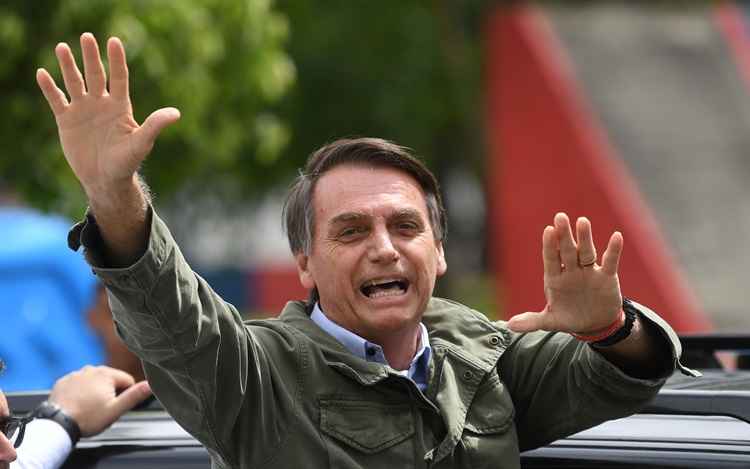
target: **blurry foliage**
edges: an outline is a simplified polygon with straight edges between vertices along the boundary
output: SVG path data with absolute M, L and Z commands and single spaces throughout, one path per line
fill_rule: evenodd
M 290 134 L 289 129 L 273 109 L 273 104 L 284 96 L 295 79 L 295 69 L 283 47 L 290 30 L 285 17 L 273 9 L 270 0 L 225 1 L 221 0 L 161 1 L 157 0 L 33 0 L 16 0 L 0 5 L 0 48 L 4 54 L 0 67 L 1 106 L 4 113 L 0 126 L 0 139 L 5 142 L 4 155 L 0 160 L 0 177 L 34 206 L 75 214 L 84 206 L 83 194 L 64 160 L 58 141 L 54 119 L 35 82 L 35 69 L 41 66 L 49 69 L 62 89 L 62 83 L 54 54 L 54 45 L 63 40 L 72 46 L 81 66 L 78 38 L 83 31 L 93 31 L 102 46 L 109 35 L 123 38 L 128 56 L 131 80 L 131 93 L 136 119 L 140 121 L 157 108 L 173 104 L 182 111 L 182 120 L 163 134 L 144 168 L 147 179 L 157 194 L 170 194 L 187 181 L 220 181 L 230 187 L 264 189 L 274 180 L 274 163 L 285 150 Z
M 143 170 L 156 195 L 163 199 L 183 187 L 217 190 L 236 200 L 290 179 L 312 149 L 333 138 L 356 135 L 382 136 L 412 147 L 439 172 L 457 164 L 473 164 L 478 170 L 481 152 L 480 63 L 480 19 L 484 1 L 374 2 L 337 0 L 321 3 L 298 0 L 195 0 L 191 1 L 119 0 L 16 0 L 0 6 L 0 46 L 6 55 L 0 66 L 4 118 L 0 127 L 5 142 L 16 142 L 0 161 L 0 175 L 32 205 L 77 214 L 84 205 L 83 194 L 62 157 L 53 118 L 36 85 L 33 74 L 39 65 L 49 69 L 62 87 L 53 49 L 56 42 L 67 41 L 79 55 L 78 37 L 82 31 L 93 31 L 102 46 L 109 35 L 122 37 L 128 54 L 134 110 L 139 122 L 156 108 L 171 105 L 182 110 L 182 120 L 161 135 Z
M 299 167 L 308 153 L 327 141 L 344 136 L 374 136 L 386 138 L 411 147 L 438 172 L 457 164 L 479 166 L 482 145 L 481 132 L 481 15 L 485 1 L 469 0 L 464 2 L 438 1 L 388 1 L 380 2 L 335 0 L 319 3 L 302 0 L 279 0 L 279 9 L 285 13 L 292 25 L 289 49 L 299 73 L 299 78 L 282 111 L 293 130 L 289 151 L 289 162 Z

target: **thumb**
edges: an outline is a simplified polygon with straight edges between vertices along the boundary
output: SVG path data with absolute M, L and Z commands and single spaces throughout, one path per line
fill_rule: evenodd
M 179 110 L 173 107 L 169 107 L 156 110 L 148 116 L 135 135 L 134 135 L 136 147 L 144 151 L 142 153 L 148 153 L 153 146 L 156 139 L 163 129 L 179 120 L 181 116 Z
M 545 319 L 544 313 L 540 312 L 526 312 L 513 316 L 507 323 L 508 328 L 515 332 L 531 332 L 544 329 Z
M 129 387 L 115 398 L 112 404 L 111 409 L 115 416 L 115 419 L 130 410 L 137 405 L 142 402 L 152 394 L 150 386 L 148 382 L 144 380 Z

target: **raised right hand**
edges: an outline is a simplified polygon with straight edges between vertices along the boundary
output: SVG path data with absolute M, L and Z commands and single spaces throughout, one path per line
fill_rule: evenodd
M 107 44 L 110 73 L 109 86 L 95 37 L 90 33 L 84 33 L 80 39 L 82 51 L 85 78 L 81 75 L 69 46 L 62 42 L 54 48 L 70 100 L 57 86 L 50 74 L 44 69 L 39 69 L 36 75 L 37 81 L 55 116 L 62 146 L 66 159 L 86 192 L 90 200 L 117 194 L 118 190 L 132 188 L 137 170 L 152 148 L 156 138 L 163 128 L 179 119 L 181 113 L 175 108 L 163 108 L 154 112 L 140 125 L 134 120 L 128 86 L 128 72 L 124 48 L 119 38 L 110 38 Z

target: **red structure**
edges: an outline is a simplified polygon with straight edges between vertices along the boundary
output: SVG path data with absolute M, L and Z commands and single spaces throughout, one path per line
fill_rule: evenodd
M 723 34 L 740 74 L 746 85 L 750 88 L 750 31 L 748 31 L 748 23 L 742 8 L 733 2 L 722 2 L 715 8 L 714 15 L 714 20 L 719 31 Z
M 279 314 L 287 302 L 293 300 L 306 300 L 310 293 L 301 285 L 295 265 L 290 265 L 265 265 L 255 269 L 250 279 L 252 283 L 251 288 L 255 293 L 253 309 L 274 316 Z
M 653 215 L 640 196 L 636 186 L 576 87 L 571 68 L 554 34 L 540 12 L 530 7 L 497 8 L 488 24 L 486 37 L 487 65 L 489 172 L 488 180 L 491 263 L 507 316 L 526 311 L 537 311 L 544 307 L 541 237 L 544 227 L 551 223 L 555 212 L 563 211 L 573 218 L 584 215 L 592 221 L 598 252 L 602 253 L 611 233 L 617 229 L 624 234 L 625 246 L 620 269 L 620 279 L 624 294 L 657 310 L 680 332 L 706 331 L 712 327 L 686 282 L 658 228 Z

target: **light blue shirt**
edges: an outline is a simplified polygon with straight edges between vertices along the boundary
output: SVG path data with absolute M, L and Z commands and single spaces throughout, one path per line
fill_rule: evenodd
M 330 320 L 320 308 L 317 302 L 310 317 L 318 326 L 337 340 L 354 355 L 369 362 L 374 362 L 389 366 L 381 346 L 370 342 Z M 427 373 L 431 355 L 431 348 L 426 327 L 420 322 L 421 337 L 420 347 L 414 356 L 408 369 L 402 371 L 394 370 L 395 372 L 412 379 L 420 390 L 424 391 L 427 386 Z

